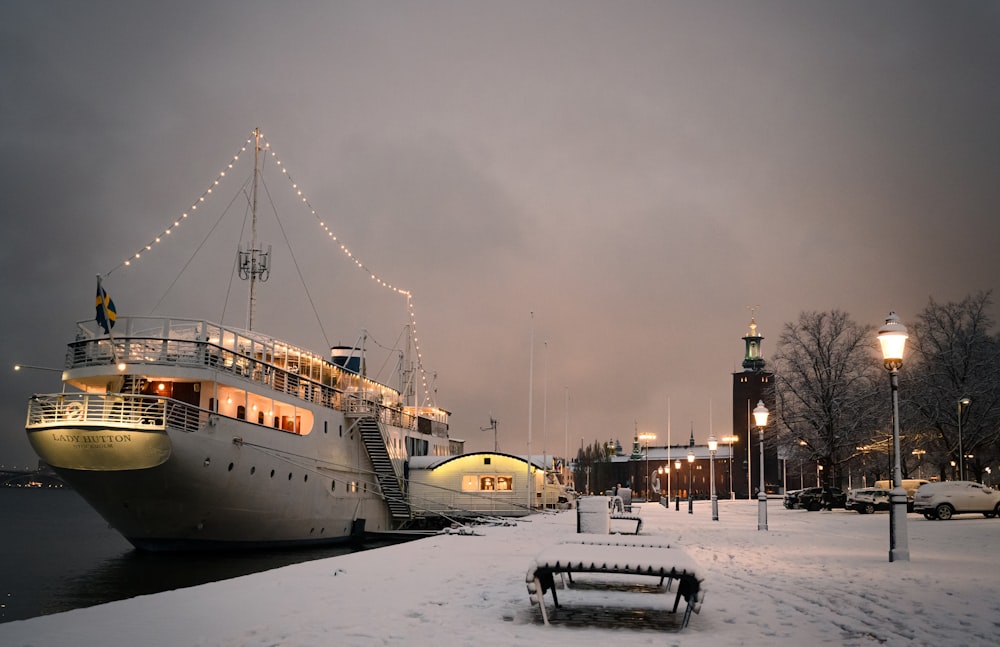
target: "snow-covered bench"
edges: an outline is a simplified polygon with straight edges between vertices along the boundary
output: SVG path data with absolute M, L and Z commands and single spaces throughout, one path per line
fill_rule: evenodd
M 632 521 L 636 522 L 636 526 L 634 534 L 638 535 L 641 529 L 643 520 L 637 513 L 624 513 L 612 512 L 610 515 L 610 520 L 612 524 L 616 521 Z
M 539 606 L 544 624 L 549 624 L 544 595 L 551 590 L 555 607 L 559 607 L 554 578 L 556 574 L 568 576 L 572 582 L 572 573 L 603 573 L 660 577 L 659 593 L 669 591 L 671 580 L 679 580 L 672 613 L 676 612 L 682 597 L 687 603 L 680 625 L 682 629 L 687 626 L 692 612 L 699 613 L 705 594 L 704 582 L 693 560 L 681 549 L 642 538 L 623 537 L 612 539 L 598 535 L 589 535 L 548 547 L 535 557 L 526 574 L 526 584 L 531 604 Z

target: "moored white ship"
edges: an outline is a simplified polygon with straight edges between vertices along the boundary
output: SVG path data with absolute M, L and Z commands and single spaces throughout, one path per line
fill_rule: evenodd
M 149 550 L 290 545 L 339 541 L 364 533 L 391 531 L 406 525 L 412 517 L 404 480 L 405 464 L 410 455 L 445 455 L 462 452 L 448 438 L 448 411 L 407 401 L 407 392 L 366 378 L 358 350 L 346 357 L 338 346 L 330 354 L 312 352 L 255 330 L 235 328 L 203 320 L 160 317 L 117 317 L 98 282 L 97 321 L 78 322 L 76 338 L 68 345 L 62 393 L 34 395 L 29 402 L 26 429 L 34 450 L 135 546 Z M 253 283 L 260 259 L 248 250 L 252 323 Z M 254 207 L 260 131 L 255 131 Z

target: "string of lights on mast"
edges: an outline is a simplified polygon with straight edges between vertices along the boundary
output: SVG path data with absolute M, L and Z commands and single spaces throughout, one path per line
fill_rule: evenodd
M 206 201 L 248 150 L 256 148 L 255 141 L 259 137 L 262 142 L 261 148 L 265 153 L 265 160 L 268 155 L 289 183 L 296 196 L 307 209 L 331 242 L 335 243 L 346 257 L 359 269 L 367 274 L 372 281 L 384 288 L 405 297 L 416 357 L 416 362 L 421 378 L 425 403 L 431 400 L 426 371 L 423 366 L 415 313 L 411 292 L 390 283 L 373 271 L 344 244 L 322 218 L 295 181 L 262 133 L 258 131 L 251 135 L 203 193 L 165 229 L 132 255 L 121 262 L 103 275 L 105 278 L 122 267 L 128 267 L 141 259 L 143 254 L 166 240 L 181 224 L 198 210 Z

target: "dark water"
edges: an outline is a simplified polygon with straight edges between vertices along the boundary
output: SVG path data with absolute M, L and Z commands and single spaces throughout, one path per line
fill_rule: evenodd
M 211 582 L 263 571 L 291 564 L 353 552 L 359 548 L 347 546 L 308 549 L 220 553 L 154 554 L 137 551 L 115 531 L 74 492 L 68 489 L 0 488 L 0 623 L 75 609 L 101 603 Z M 371 549 L 392 542 L 364 546 Z

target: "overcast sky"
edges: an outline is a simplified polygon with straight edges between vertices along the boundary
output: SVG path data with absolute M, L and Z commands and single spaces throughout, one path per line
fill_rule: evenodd
M 732 372 L 740 370 L 750 305 L 756 305 L 765 359 L 773 356 L 781 327 L 804 311 L 844 310 L 861 323 L 880 325 L 891 308 L 909 322 L 931 298 L 948 302 L 997 285 L 1000 235 L 1000 5 L 984 2 L 349 2 L 8 2 L 0 5 L 0 279 L 8 313 L 1 324 L 0 463 L 35 461 L 22 429 L 29 394 L 60 389 L 55 372 L 12 373 L 13 362 L 60 367 L 76 321 L 93 317 L 94 280 L 136 252 L 196 201 L 258 125 L 322 219 L 372 272 L 412 293 L 425 369 L 433 373 L 437 404 L 453 412 L 452 431 L 471 450 L 492 449 L 491 416 L 499 420 L 500 449 L 523 454 L 528 430 L 530 350 L 534 339 L 533 452 L 554 452 L 613 437 L 627 443 L 636 427 L 665 441 L 669 417 L 674 442 L 730 433 Z M 355 341 L 365 328 L 374 343 L 392 346 L 408 318 L 404 299 L 374 283 L 329 241 L 300 202 L 276 207 L 284 231 L 262 225 L 263 243 L 273 245 L 273 276 L 259 291 L 258 329 L 310 348 Z M 251 166 L 243 160 L 199 213 L 132 267 L 116 269 L 104 280 L 122 315 L 174 314 L 243 324 L 247 286 L 228 283 L 244 211 L 237 189 Z M 265 212 L 291 191 L 272 167 L 265 171 Z M 389 380 L 381 359 L 369 366 Z

